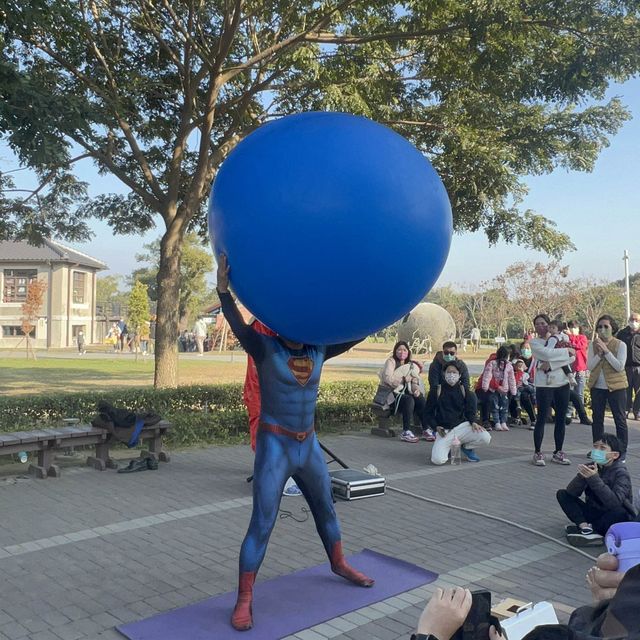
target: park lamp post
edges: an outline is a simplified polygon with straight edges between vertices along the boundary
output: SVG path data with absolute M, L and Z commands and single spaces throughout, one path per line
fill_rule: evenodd
M 625 274 L 625 291 L 626 313 L 626 319 L 628 320 L 631 314 L 630 299 L 629 273 L 629 254 L 625 248 L 623 258 Z

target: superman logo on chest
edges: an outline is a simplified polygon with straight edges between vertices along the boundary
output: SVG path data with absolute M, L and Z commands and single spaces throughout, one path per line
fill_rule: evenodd
M 289 368 L 297 382 L 302 386 L 305 386 L 309 380 L 312 374 L 314 366 L 314 361 L 311 357 L 304 355 L 306 356 L 290 356 L 287 362 Z

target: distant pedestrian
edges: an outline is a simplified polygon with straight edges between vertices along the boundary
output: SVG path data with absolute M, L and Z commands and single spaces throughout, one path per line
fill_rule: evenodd
M 193 331 L 198 352 L 199 356 L 203 356 L 204 352 L 204 341 L 207 335 L 207 326 L 203 318 L 199 317 L 195 323 Z
M 83 330 L 79 330 L 76 337 L 77 341 L 77 346 L 79 354 L 82 355 L 86 353 L 85 344 L 85 339 Z
M 474 353 L 478 352 L 480 345 L 481 337 L 481 333 L 479 327 L 473 327 L 471 330 L 470 338 L 472 345 L 472 350 Z
M 125 345 L 128 344 L 128 329 L 126 324 L 123 318 L 121 318 L 117 324 L 119 331 L 120 351 L 124 352 Z

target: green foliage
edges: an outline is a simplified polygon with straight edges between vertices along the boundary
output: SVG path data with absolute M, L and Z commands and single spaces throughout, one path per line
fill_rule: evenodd
M 210 303 L 215 295 L 207 286 L 206 276 L 213 270 L 213 259 L 210 251 L 204 246 L 195 233 L 189 233 L 184 238 L 180 268 L 179 284 L 180 288 L 179 303 L 179 317 L 184 321 L 200 313 L 205 304 Z M 152 301 L 157 301 L 157 281 L 160 258 L 160 239 L 144 245 L 145 253 L 136 255 L 136 259 L 140 262 L 149 264 L 134 271 L 129 279 L 132 283 L 138 280 L 148 286 L 149 296 Z
M 0 431 L 14 431 L 61 423 L 63 418 L 75 417 L 87 424 L 95 413 L 97 401 L 103 399 L 114 405 L 138 412 L 148 411 L 157 413 L 173 423 L 174 428 L 167 441 L 168 447 L 210 443 L 236 441 L 248 432 L 248 424 L 242 397 L 242 384 L 209 386 L 185 386 L 174 389 L 132 388 L 93 392 L 0 398 Z M 373 419 L 369 407 L 376 388 L 376 381 L 361 382 L 334 382 L 321 385 L 317 407 L 317 427 L 319 431 L 356 424 L 370 423 Z
M 638 5 L 634 0 L 570 0 L 560 3 L 519 3 L 506 0 L 328 3 L 298 2 L 291 10 L 260 1 L 247 5 L 223 3 L 77 3 L 70 0 L 35 0 L 26 4 L 3 1 L 0 34 L 0 132 L 25 166 L 69 171 L 69 147 L 76 144 L 106 172 L 114 173 L 132 192 L 126 196 L 110 195 L 95 198 L 86 211 L 109 220 L 121 233 L 151 227 L 154 215 L 161 212 L 169 228 L 177 215 L 190 230 L 204 219 L 203 203 L 218 165 L 241 137 L 272 116 L 313 109 L 332 109 L 361 114 L 393 126 L 431 157 L 449 189 L 458 231 L 484 229 L 491 243 L 502 237 L 558 255 L 572 246 L 568 238 L 542 216 L 518 208 L 525 191 L 521 176 L 551 171 L 557 166 L 590 171 L 601 149 L 629 115 L 617 99 L 578 109 L 587 97 L 601 101 L 610 80 L 623 81 L 638 72 L 640 61 Z M 194 131 L 205 144 L 189 142 Z
M 127 304 L 127 294 L 119 289 L 123 278 L 118 275 L 108 275 L 106 276 L 98 276 L 96 282 L 96 304 L 99 309 L 98 313 L 105 315 L 112 313 L 113 309 L 117 308 L 119 314 L 121 308 Z
M 83 204 L 80 192 L 69 214 L 80 221 L 89 214 L 106 220 L 118 234 L 147 230 L 160 218 L 164 223 L 162 263 L 159 272 L 156 385 L 176 384 L 175 350 L 179 299 L 179 265 L 184 234 L 192 230 L 206 237 L 205 201 L 221 162 L 246 135 L 274 117 L 312 110 L 336 110 L 360 114 L 393 127 L 432 160 L 449 193 L 457 232 L 484 230 L 490 243 L 503 239 L 558 256 L 573 248 L 570 238 L 541 214 L 522 209 L 526 175 L 549 172 L 558 166 L 590 171 L 599 153 L 630 115 L 617 99 L 601 102 L 611 81 L 623 82 L 640 71 L 640 13 L 637 0 L 564 0 L 560 2 L 516 2 L 512 0 L 456 0 L 396 2 L 237 2 L 77 2 L 73 0 L 0 1 L 0 135 L 25 165 L 35 169 L 44 182 L 52 174 L 68 185 L 57 200 L 73 194 L 71 147 L 123 182 L 129 194 L 103 194 Z M 67 224 L 53 204 L 43 219 L 50 227 L 81 231 L 82 224 Z M 18 215 L 0 230 L 3 234 L 21 233 Z
M 147 292 L 147 286 L 136 280 L 132 289 L 128 299 L 128 312 L 127 317 L 128 327 L 130 331 L 140 334 L 141 330 L 145 324 L 150 321 L 150 317 L 149 300 Z

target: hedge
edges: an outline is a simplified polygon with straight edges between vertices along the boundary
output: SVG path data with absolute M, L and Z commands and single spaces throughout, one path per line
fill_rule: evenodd
M 79 418 L 82 423 L 88 423 L 95 414 L 99 399 L 135 412 L 144 411 L 156 413 L 173 423 L 174 428 L 167 439 L 168 446 L 186 446 L 201 443 L 217 443 L 244 440 L 248 431 L 247 417 L 242 398 L 242 384 L 180 386 L 174 389 L 134 388 L 110 389 L 103 392 L 89 392 L 6 397 L 0 398 L 0 431 L 16 431 L 60 424 L 64 418 Z M 373 423 L 373 417 L 369 408 L 377 386 L 375 380 L 322 383 L 320 387 L 317 408 L 317 427 L 319 431 Z

